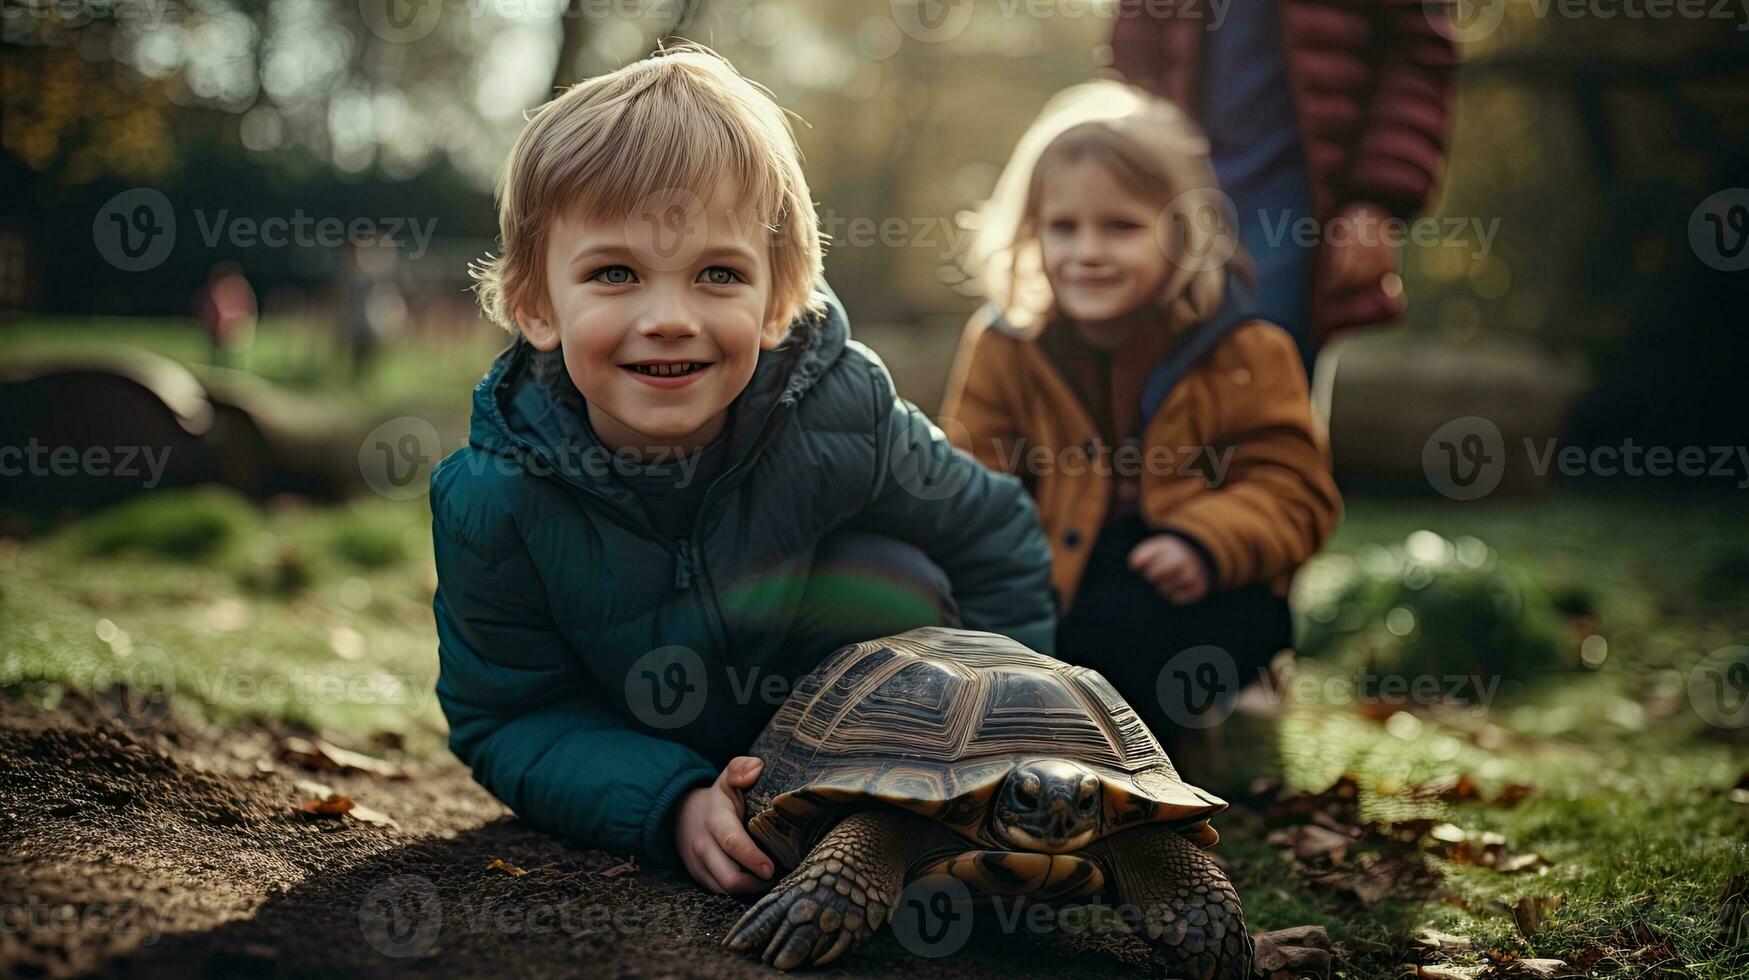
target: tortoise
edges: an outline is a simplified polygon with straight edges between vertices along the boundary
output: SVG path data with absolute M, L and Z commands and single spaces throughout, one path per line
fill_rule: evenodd
M 763 951 L 763 960 L 781 970 L 830 962 L 892 918 L 906 885 L 944 874 L 965 885 L 959 895 L 1051 903 L 1115 896 L 1127 926 L 1151 945 L 1151 959 L 1170 976 L 1206 980 L 1248 977 L 1253 949 L 1236 891 L 1204 851 L 1219 839 L 1207 819 L 1227 806 L 1220 798 L 1183 782 L 1157 740 L 1113 687 L 1095 671 L 1056 660 L 996 634 L 932 627 L 841 648 L 798 683 L 749 751 L 765 765 L 744 799 L 749 833 L 788 874 L 742 916 L 723 941 L 731 951 Z

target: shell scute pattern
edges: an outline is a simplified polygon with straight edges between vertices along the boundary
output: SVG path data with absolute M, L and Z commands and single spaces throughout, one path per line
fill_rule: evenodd
M 1000 636 L 959 630 L 923 629 L 844 648 L 799 682 L 751 751 L 765 761 L 765 770 L 747 796 L 751 831 L 782 864 L 793 865 L 834 812 L 862 803 L 887 803 L 946 824 L 979 848 L 1002 847 L 987 831 L 990 800 L 1013 765 L 1030 757 L 1073 759 L 1098 773 L 1106 784 L 1106 832 L 1149 822 L 1172 823 L 1204 847 L 1216 838 L 1205 819 L 1226 805 L 1216 797 L 1183 783 L 1158 743 L 1135 712 L 1097 672 L 1059 662 Z

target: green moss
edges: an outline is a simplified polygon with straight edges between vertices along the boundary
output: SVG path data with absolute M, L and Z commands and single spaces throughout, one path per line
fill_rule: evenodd
M 187 490 L 167 490 L 144 494 L 105 510 L 85 520 L 78 528 L 82 551 L 88 556 L 101 557 L 130 553 L 183 561 L 193 561 L 211 558 L 243 536 L 259 522 L 253 504 L 236 493 L 213 486 Z

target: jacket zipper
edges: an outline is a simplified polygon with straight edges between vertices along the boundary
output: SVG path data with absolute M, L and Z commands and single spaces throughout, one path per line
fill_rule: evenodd
M 694 574 L 692 565 L 694 558 L 694 553 L 688 541 L 684 539 L 679 539 L 676 544 L 676 555 L 674 580 L 673 584 L 675 589 L 682 591 L 690 589 L 693 582 Z

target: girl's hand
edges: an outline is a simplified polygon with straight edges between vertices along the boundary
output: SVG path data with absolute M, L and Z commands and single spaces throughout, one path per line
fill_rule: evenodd
M 750 838 L 744 825 L 742 791 L 754 785 L 764 765 L 757 757 L 742 756 L 731 759 L 714 784 L 689 791 L 682 797 L 674 823 L 675 843 L 687 872 L 705 889 L 721 894 L 759 892 L 773 873 L 773 863 Z
M 1180 537 L 1172 534 L 1159 534 L 1146 539 L 1133 549 L 1128 558 L 1129 567 L 1152 585 L 1169 601 L 1178 605 L 1186 605 L 1200 600 L 1208 594 L 1210 587 L 1209 572 L 1199 554 Z

